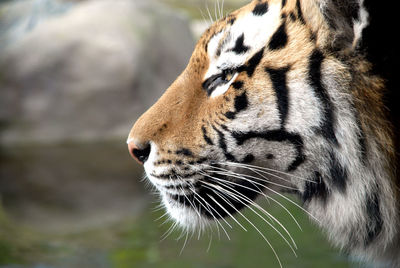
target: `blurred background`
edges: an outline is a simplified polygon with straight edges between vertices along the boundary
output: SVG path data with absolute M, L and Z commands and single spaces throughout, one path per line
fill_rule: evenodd
M 135 120 L 153 103 L 184 68 L 190 56 L 197 38 L 206 27 L 209 16 L 219 16 L 215 0 L 94 0 L 90 1 L 56 0 L 0 0 L 0 268 L 127 267 L 279 267 L 272 250 L 256 230 L 243 219 L 238 219 L 248 231 L 244 231 L 234 222 L 223 223 L 229 235 L 229 239 L 222 230 L 213 229 L 199 237 L 195 234 L 186 241 L 178 230 L 163 239 L 171 224 L 163 215 L 164 211 L 157 208 L 158 200 L 143 180 L 143 169 L 129 157 L 125 142 L 128 133 Z M 264 206 L 288 228 L 298 246 L 297 257 L 279 236 L 251 211 L 244 212 L 271 242 L 285 267 L 357 267 L 348 258 L 329 246 L 323 234 L 310 223 L 305 213 L 287 200 L 279 199 L 301 224 L 302 231 L 281 207 L 261 201 Z M 247 2 L 246 0 L 224 0 L 224 13 L 231 11 Z

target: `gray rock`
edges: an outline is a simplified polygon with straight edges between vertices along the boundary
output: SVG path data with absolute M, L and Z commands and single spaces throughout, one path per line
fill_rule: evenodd
M 73 3 L 59 0 L 14 0 L 12 1 L 5 1 L 5 3 L 0 4 L 0 49 L 3 49 L 17 40 L 26 33 L 31 31 L 42 22 L 47 20 L 48 18 L 62 14 L 66 12 L 72 7 Z
M 66 141 L 98 140 L 119 138 L 125 138 L 136 118 L 155 101 L 184 68 L 194 47 L 194 42 L 186 19 L 156 2 L 137 0 L 94 0 L 75 4 L 62 15 L 48 18 L 10 44 L 0 52 L 0 135 L 0 144 L 42 142 L 48 143 Z

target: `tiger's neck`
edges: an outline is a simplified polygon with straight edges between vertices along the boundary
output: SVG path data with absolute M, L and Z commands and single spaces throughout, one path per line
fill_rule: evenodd
M 312 182 L 306 182 L 303 189 L 302 196 L 305 207 L 319 220 L 318 224 L 327 231 L 332 242 L 338 246 L 356 255 L 369 257 L 373 259 L 384 257 L 395 260 L 396 264 L 400 265 L 400 256 L 396 256 L 400 249 L 399 240 L 399 190 L 396 184 L 394 143 L 391 123 L 387 119 L 382 97 L 385 89 L 383 81 L 379 78 L 368 74 L 368 63 L 358 60 L 349 69 L 351 73 L 348 85 L 348 92 L 337 92 L 337 88 L 329 89 L 329 81 L 325 81 L 332 99 L 336 105 L 335 110 L 336 115 L 335 137 L 337 142 L 320 143 L 312 146 L 320 148 L 318 153 L 312 152 L 317 158 L 311 160 L 318 169 L 310 171 L 309 177 Z M 321 161 L 322 156 L 326 161 Z

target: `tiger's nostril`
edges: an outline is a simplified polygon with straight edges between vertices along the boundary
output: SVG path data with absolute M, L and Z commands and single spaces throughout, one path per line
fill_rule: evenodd
M 141 164 L 143 164 L 147 161 L 150 154 L 151 148 L 150 144 L 148 142 L 144 147 L 138 146 L 133 142 L 129 142 L 131 143 L 128 143 L 129 153 L 130 151 L 131 156 Z

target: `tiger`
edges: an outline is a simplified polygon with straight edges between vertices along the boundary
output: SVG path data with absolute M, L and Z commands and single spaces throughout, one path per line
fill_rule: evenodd
M 182 228 L 195 230 L 240 214 L 242 209 L 257 205 L 256 201 L 259 196 L 293 195 L 310 217 L 327 235 L 332 244 L 345 252 L 368 262 L 383 261 L 393 267 L 400 267 L 400 189 L 396 137 L 383 97 L 386 91 L 385 80 L 371 71 L 372 65 L 360 48 L 364 29 L 368 26 L 369 14 L 362 0 L 255 0 L 214 22 L 201 36 L 186 67 L 155 104 L 138 119 L 130 131 L 127 141 L 130 154 L 144 167 L 148 180 L 155 186 L 170 217 Z

